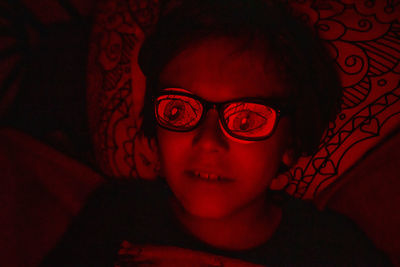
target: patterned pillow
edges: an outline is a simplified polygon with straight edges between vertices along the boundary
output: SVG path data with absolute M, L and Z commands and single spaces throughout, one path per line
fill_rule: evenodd
M 400 86 L 400 5 L 387 1 L 344 0 L 338 1 L 298 1 L 289 1 L 292 7 L 313 29 L 317 31 L 330 49 L 336 60 L 344 90 L 342 109 L 335 122 L 331 124 L 321 141 L 318 152 L 310 157 L 302 157 L 296 166 L 280 177 L 281 186 L 294 196 L 301 198 L 313 198 L 364 156 L 366 152 L 378 144 L 400 124 Z M 138 177 L 150 179 L 156 177 L 154 144 L 148 145 L 147 141 L 138 132 L 141 121 L 140 115 L 145 89 L 145 79 L 136 62 L 136 57 L 141 43 L 156 22 L 161 8 L 166 8 L 157 1 L 132 0 L 128 1 L 106 1 L 99 5 L 90 48 L 88 78 L 88 111 L 98 163 L 104 172 L 119 178 Z

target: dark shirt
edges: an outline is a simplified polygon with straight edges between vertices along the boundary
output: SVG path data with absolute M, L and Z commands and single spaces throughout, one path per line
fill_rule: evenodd
M 163 181 L 153 181 L 135 180 L 112 182 L 104 185 L 94 192 L 80 214 L 72 223 L 60 242 L 43 261 L 42 266 L 113 266 L 117 259 L 117 253 L 123 240 L 126 240 L 133 244 L 148 244 L 164 246 L 173 246 L 211 253 L 254 263 L 272 266 L 387 266 L 391 265 L 386 256 L 375 248 L 372 242 L 358 228 L 354 223 L 345 217 L 331 211 L 318 212 L 312 204 L 286 196 L 279 201 L 282 209 L 282 219 L 278 228 L 271 238 L 263 244 L 256 248 L 238 252 L 219 250 L 201 242 L 189 234 L 182 228 L 170 209 L 167 199 L 171 192 Z

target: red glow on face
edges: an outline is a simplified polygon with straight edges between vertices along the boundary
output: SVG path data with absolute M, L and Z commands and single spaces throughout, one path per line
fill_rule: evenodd
M 211 107 L 217 110 L 219 114 L 220 125 L 223 129 L 227 137 L 231 136 L 237 139 L 252 141 L 259 140 L 271 136 L 278 120 L 278 111 L 264 103 L 259 98 L 260 103 L 256 103 L 256 99 L 240 99 L 229 102 L 219 103 L 213 103 L 200 98 L 188 92 L 182 92 L 182 89 L 167 88 L 162 90 L 155 102 L 155 114 L 158 124 L 162 127 L 169 130 L 181 132 L 186 132 L 195 129 L 202 121 Z
M 179 95 L 174 95 L 172 91 L 169 95 L 164 95 L 158 98 L 157 101 L 156 114 L 160 123 L 162 123 L 164 126 L 172 129 L 181 130 L 189 129 L 195 126 L 200 120 L 203 109 L 202 105 L 197 101 L 189 96 Z
M 162 171 L 177 199 L 187 212 L 202 217 L 220 218 L 237 212 L 263 194 L 276 174 L 287 144 L 288 134 L 288 122 L 285 118 L 280 122 L 274 134 L 268 139 L 261 141 L 243 143 L 238 142 L 224 134 L 219 121 L 219 115 L 216 110 L 210 109 L 205 118 L 198 127 L 188 132 L 176 132 L 160 128 L 157 135 L 160 152 Z M 273 63 L 259 50 L 254 48 L 236 53 L 240 42 L 230 39 L 220 38 L 206 40 L 195 46 L 190 47 L 174 58 L 161 73 L 160 84 L 184 88 L 193 94 L 211 102 L 222 102 L 245 97 L 264 97 L 283 96 L 285 92 L 285 86 L 273 69 Z

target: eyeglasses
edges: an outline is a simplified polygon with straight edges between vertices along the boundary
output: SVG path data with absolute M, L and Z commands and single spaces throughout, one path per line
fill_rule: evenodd
M 216 103 L 207 101 L 195 95 L 188 93 L 171 89 L 166 89 L 161 91 L 155 100 L 155 115 L 157 123 L 163 128 L 169 130 L 179 132 L 187 132 L 196 128 L 206 116 L 209 109 L 217 109 L 219 116 L 219 121 L 224 131 L 233 137 L 241 140 L 252 141 L 264 140 L 272 135 L 278 123 L 280 117 L 288 114 L 290 109 L 284 106 L 284 99 L 272 101 L 272 99 L 249 98 L 245 98 L 224 102 Z

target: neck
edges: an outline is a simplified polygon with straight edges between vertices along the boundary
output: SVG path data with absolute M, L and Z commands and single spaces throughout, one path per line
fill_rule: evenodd
M 282 212 L 280 208 L 266 201 L 265 196 L 263 195 L 246 206 L 230 215 L 225 217 L 216 219 L 212 218 L 203 218 L 191 215 L 180 205 L 176 199 L 172 199 L 171 203 L 174 211 L 178 219 L 185 229 L 189 231 L 194 236 L 200 240 L 210 245 L 221 249 L 230 250 L 244 250 L 253 248 L 267 241 L 275 231 L 279 225 Z

